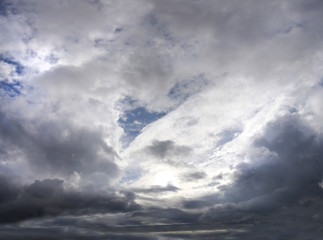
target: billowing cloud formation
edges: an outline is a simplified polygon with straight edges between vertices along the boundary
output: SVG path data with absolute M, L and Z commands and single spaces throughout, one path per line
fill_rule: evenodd
M 1 165 L 1 170 L 9 169 L 14 174 L 20 175 L 21 178 L 32 178 L 26 174 L 36 173 L 39 176 L 47 177 L 46 176 L 66 178 L 76 176 L 81 176 L 84 181 L 76 184 L 93 185 L 93 180 L 97 186 L 104 185 L 109 185 L 110 181 L 118 176 L 119 170 L 115 162 L 119 158 L 114 150 L 106 144 L 101 133 L 97 131 L 93 131 L 86 128 L 79 128 L 65 121 L 58 121 L 48 120 L 42 121 L 38 119 L 25 120 L 19 119 L 19 116 L 10 116 L 2 112 L 0 114 L 0 134 L 1 138 L 0 143 L 2 150 L 3 161 Z M 98 174 L 100 179 L 96 179 Z M 23 165 L 24 170 L 20 169 Z
M 105 1 L 80 0 L 52 1 L 5 1 L 0 2 L 0 208 L 1 218 L 0 239 L 19 239 L 21 235 L 36 239 L 47 239 L 47 231 L 68 239 L 221 239 L 318 239 L 322 234 L 321 222 L 323 174 L 322 151 L 323 52 L 322 37 L 323 3 L 319 0 L 271 1 L 265 0 L 227 1 L 145 0 Z M 38 228 L 38 235 L 30 230 Z
M 45 179 L 41 181 L 37 180 L 33 183 L 27 186 L 17 186 L 4 176 L 1 176 L 0 183 L 2 187 L 1 194 L 0 209 L 1 215 L 0 222 L 4 223 L 20 221 L 31 218 L 47 216 L 53 216 L 64 213 L 83 214 L 105 213 L 118 212 L 125 212 L 137 210 L 141 207 L 133 202 L 135 196 L 131 193 L 124 193 L 124 196 L 118 196 L 114 194 L 82 193 L 83 192 L 67 191 L 63 189 L 63 181 L 58 179 Z
M 213 203 L 217 203 L 217 207 L 207 211 L 200 220 L 210 222 L 233 224 L 237 223 L 260 224 L 260 226 L 268 228 L 268 230 L 264 230 L 261 236 L 272 235 L 269 239 L 276 239 L 279 235 L 270 231 L 278 228 L 274 223 L 286 224 L 296 216 L 303 219 L 301 222 L 295 221 L 295 227 L 300 227 L 300 230 L 305 231 L 311 230 L 314 238 L 321 234 L 320 224 L 322 220 L 318 210 L 322 208 L 321 200 L 322 202 L 323 193 L 321 185 L 323 166 L 322 151 L 323 141 L 322 136 L 316 134 L 296 115 L 283 117 L 272 123 L 268 124 L 263 136 L 258 137 L 255 141 L 255 147 L 260 150 L 267 149 L 267 155 L 259 160 L 259 154 L 257 157 L 258 162 L 249 164 L 242 164 L 234 174 L 234 180 L 233 184 L 220 186 L 221 194 L 213 196 Z M 294 233 L 288 229 L 287 232 L 292 237 Z M 260 238 L 260 232 L 256 234 Z

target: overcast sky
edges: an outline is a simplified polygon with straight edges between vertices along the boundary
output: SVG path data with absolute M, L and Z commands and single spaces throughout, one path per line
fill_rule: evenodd
M 306 240 L 321 239 L 323 232 L 323 2 L 319 0 L 30 0 L 1 0 L 0 5 L 0 240 L 15 239 L 145 239 L 153 240 L 179 239 L 259 239 L 270 240 L 285 239 Z

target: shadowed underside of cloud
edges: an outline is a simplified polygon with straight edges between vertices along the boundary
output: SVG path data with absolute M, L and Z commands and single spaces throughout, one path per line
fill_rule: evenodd
M 152 194 L 156 193 L 171 192 L 175 192 L 179 190 L 180 189 L 175 186 L 171 185 L 167 185 L 166 187 L 156 186 L 152 186 L 149 188 L 137 188 L 133 189 L 134 192 L 139 193 L 147 193 Z
M 298 228 L 305 232 L 310 230 L 313 238 L 321 233 L 320 225 L 323 221 L 320 211 L 323 207 L 323 190 L 320 186 L 323 170 L 323 142 L 322 137 L 314 132 L 298 114 L 292 114 L 280 118 L 268 124 L 263 133 L 258 135 L 254 140 L 253 149 L 249 154 L 251 163 L 241 163 L 234 175 L 232 184 L 219 186 L 221 193 L 184 203 L 185 209 L 198 209 L 204 207 L 216 206 L 203 213 L 199 212 L 191 213 L 174 208 L 167 209 L 157 208 L 140 209 L 139 205 L 134 202 L 134 195 L 129 193 L 121 197 L 114 194 L 86 193 L 64 190 L 63 181 L 56 179 L 36 180 L 33 184 L 22 186 L 15 184 L 12 178 L 1 176 L 0 208 L 1 222 L 6 223 L 47 216 L 55 216 L 63 214 L 90 215 L 97 213 L 136 212 L 131 215 L 133 219 L 139 219 L 139 227 L 145 221 L 157 222 L 165 224 L 174 223 L 217 225 L 227 228 L 241 224 L 247 224 L 246 233 L 239 233 L 240 238 L 251 233 L 253 238 L 271 233 L 273 238 L 267 237 L 267 239 L 275 239 L 277 228 L 277 223 L 284 224 L 292 223 L 293 227 L 278 230 L 279 234 L 298 237 L 293 231 Z M 150 147 L 150 151 L 160 158 L 165 157 L 170 151 L 181 152 L 182 148 L 177 147 L 170 141 L 160 143 L 156 142 Z M 16 129 L 19 134 L 25 131 L 19 125 L 8 121 L 2 115 L 2 122 L 7 121 L 7 127 L 1 129 L 1 134 L 9 139 Z M 176 187 L 167 186 L 148 189 L 136 189 L 138 193 L 153 192 L 178 191 Z M 206 176 L 202 173 L 194 173 L 186 177 L 199 179 Z M 190 234 L 185 233 L 181 235 L 189 238 Z M 169 231 L 161 228 L 157 231 L 165 232 Z M 263 233 L 257 228 L 264 228 Z M 292 219 L 297 216 L 296 220 Z M 213 232 L 210 236 L 214 236 Z
M 176 156 L 181 155 L 185 155 L 189 154 L 192 149 L 186 146 L 176 145 L 173 141 L 169 140 L 164 141 L 154 140 L 151 145 L 146 147 L 145 149 L 148 153 L 157 158 L 162 159 Z
M 50 216 L 54 216 L 62 214 L 89 215 L 97 213 L 106 213 L 129 212 L 139 210 L 141 206 L 134 202 L 135 195 L 130 192 L 123 192 L 121 196 L 114 193 L 108 193 L 78 192 L 70 190 L 65 190 L 63 187 L 63 181 L 58 179 L 46 179 L 41 181 L 37 180 L 32 184 L 24 186 L 19 186 L 6 176 L 0 176 L 0 191 L 1 195 L 0 202 L 0 223 L 5 223 L 16 222 L 28 219 Z
M 240 226 L 235 229 L 225 229 L 218 226 L 192 225 L 166 225 L 162 226 L 150 226 L 138 227 L 116 228 L 109 228 L 98 226 L 91 229 L 86 228 L 74 229 L 71 231 L 61 228 L 53 228 L 50 230 L 42 228 L 35 228 L 31 229 L 27 228 L 9 228 L 0 230 L 1 235 L 0 240 L 9 239 L 27 239 L 40 240 L 45 238 L 48 239 L 56 239 L 69 240 L 80 239 L 88 240 L 92 239 L 97 240 L 115 239 L 126 240 L 153 240 L 176 239 L 180 240 L 183 239 L 227 239 L 244 239 L 242 233 L 245 233 L 244 226 Z M 19 232 L 24 235 L 22 236 L 16 232 Z
M 0 110 L 0 145 L 3 150 L 2 153 L 9 165 L 16 161 L 18 157 L 26 159 L 27 166 L 37 173 L 46 174 L 52 174 L 60 176 L 68 176 L 76 172 L 83 174 L 86 176 L 96 172 L 101 172 L 109 175 L 110 180 L 118 175 L 118 168 L 114 162 L 118 157 L 114 150 L 105 143 L 102 135 L 100 132 L 74 126 L 73 124 L 62 120 L 48 120 L 40 121 L 36 119 L 27 120 L 17 116 L 9 116 Z
M 297 116 L 291 115 L 279 119 L 274 122 L 268 124 L 263 135 L 256 138 L 254 145 L 257 151 L 266 149 L 267 154 L 259 155 L 256 150 L 250 157 L 256 159 L 251 163 L 241 164 L 239 168 L 234 175 L 234 180 L 233 184 L 219 186 L 221 193 L 203 198 L 194 205 L 185 202 L 184 206 L 189 208 L 210 206 L 210 202 L 216 205 L 201 216 L 200 221 L 207 223 L 217 223 L 229 226 L 233 224 L 252 224 L 249 230 L 253 240 L 260 236 L 266 239 L 276 239 L 281 235 L 293 236 L 297 239 L 304 239 L 294 231 L 309 232 L 307 239 L 312 239 L 322 234 L 323 217 L 320 212 L 323 207 L 323 190 L 320 184 L 322 180 L 323 168 L 323 137 L 315 134 L 312 129 L 308 127 L 306 123 Z
M 200 213 L 191 213 L 175 208 L 166 208 L 153 207 L 145 209 L 141 211 L 133 212 L 132 217 L 141 219 L 145 219 L 149 222 L 153 222 L 157 225 L 162 223 L 163 224 L 171 224 L 169 223 L 177 224 L 181 224 L 185 223 L 196 224 L 198 223 L 197 220 L 200 215 Z
M 129 235 L 128 233 L 102 233 L 102 231 L 91 231 L 88 229 L 77 229 L 67 230 L 63 228 L 54 228 L 50 229 L 38 228 L 8 228 L 6 229 L 1 229 L 0 232 L 1 236 L 0 237 L 1 240 L 14 239 L 21 240 L 26 239 L 37 240 L 41 240 L 45 239 L 54 240 L 58 239 L 63 240 L 105 240 L 109 239 L 130 240 L 158 240 L 158 237 L 155 236 L 155 234 L 145 234 L 141 233 L 133 234 Z
M 61 214 L 88 215 L 99 213 L 133 212 L 124 219 L 119 220 L 120 226 L 130 216 L 137 227 L 112 228 L 105 225 L 92 223 L 86 224 L 86 234 L 78 233 L 80 226 L 73 224 L 76 229 L 70 234 L 62 233 L 60 229 L 50 228 L 67 239 L 75 239 L 81 236 L 85 239 L 102 239 L 112 237 L 118 237 L 122 239 L 208 239 L 229 237 L 233 239 L 264 239 L 273 240 L 283 236 L 299 240 L 308 239 L 317 239 L 322 233 L 323 191 L 320 184 L 322 180 L 323 165 L 322 152 L 323 141 L 321 136 L 316 134 L 298 115 L 294 114 L 282 117 L 268 124 L 264 132 L 256 137 L 250 155 L 252 162 L 241 164 L 234 174 L 233 183 L 219 186 L 221 193 L 197 199 L 198 203 L 192 207 L 186 202 L 185 209 L 196 209 L 192 212 L 175 208 L 164 208 L 154 207 L 141 209 L 134 201 L 134 195 L 126 192 L 123 197 L 112 194 L 88 194 L 68 191 L 63 189 L 61 180 L 51 179 L 36 181 L 31 185 L 20 187 L 5 177 L 1 177 L 1 197 L 0 210 L 2 223 L 14 222 L 27 219 L 44 216 L 53 216 Z M 4 230 L 4 236 L 15 236 L 14 232 L 9 229 Z M 147 222 L 166 225 L 146 227 Z M 35 235 L 28 233 L 36 239 L 40 239 L 42 235 Z M 214 205 L 207 212 L 201 209 Z
M 269 150 L 268 156 L 264 155 L 251 154 L 250 158 L 254 158 L 254 164 L 241 164 L 241 170 L 237 171 L 235 178 L 235 184 L 231 186 L 223 187 L 224 193 L 224 198 L 232 202 L 245 202 L 246 209 L 248 206 L 248 201 L 252 200 L 250 206 L 257 206 L 258 199 L 251 200 L 255 197 L 259 197 L 259 203 L 264 202 L 264 209 L 274 207 L 283 203 L 292 203 L 299 200 L 301 196 L 320 196 L 323 192 L 319 185 L 322 179 L 323 163 L 323 141 L 322 136 L 315 134 L 311 128 L 309 128 L 303 120 L 296 116 L 287 116 L 268 124 L 263 136 L 256 139 L 254 143 L 257 149 L 265 149 Z M 266 198 L 273 198 L 267 205 Z

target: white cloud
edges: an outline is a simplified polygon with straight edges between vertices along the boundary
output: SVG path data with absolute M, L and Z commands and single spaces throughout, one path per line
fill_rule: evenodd
M 261 136 L 268 142 L 292 133 L 278 126 L 292 127 L 280 119 L 297 118 L 304 124 L 294 124 L 316 136 L 321 136 L 323 130 L 322 119 L 323 31 L 321 26 L 323 4 L 319 1 L 258 1 L 254 0 L 240 1 L 169 1 L 140 0 L 136 1 L 43 1 L 39 0 L 23 1 L 16 0 L 7 6 L 6 13 L 0 16 L 0 54 L 15 62 L 0 59 L 0 80 L 19 81 L 24 88 L 15 97 L 5 96 L 5 92 L 9 85 L 0 85 L 1 94 L 0 120 L 1 172 L 19 175 L 27 183 L 46 178 L 62 178 L 66 188 L 82 191 L 114 191 L 118 189 L 137 191 L 140 201 L 147 206 L 162 206 L 167 199 L 170 207 L 180 207 L 184 198 L 203 199 L 196 205 L 211 206 L 216 203 L 202 197 L 223 193 L 221 200 L 228 200 L 224 195 L 229 192 L 233 196 L 242 192 L 237 187 L 238 172 L 246 165 L 260 170 L 265 161 L 277 160 L 283 153 L 263 143 L 260 147 L 254 145 Z M 158 120 L 152 122 L 133 117 L 133 125 L 139 124 L 141 131 L 126 149 L 122 139 L 127 133 L 127 124 L 121 125 L 119 119 L 125 118 L 127 113 L 140 107 L 151 117 L 160 116 Z M 256 205 L 265 198 L 257 196 L 244 204 L 250 206 Z M 24 67 L 24 71 L 18 73 L 15 63 Z M 218 211 L 227 211 L 219 205 Z M 260 206 L 268 204 L 265 200 Z

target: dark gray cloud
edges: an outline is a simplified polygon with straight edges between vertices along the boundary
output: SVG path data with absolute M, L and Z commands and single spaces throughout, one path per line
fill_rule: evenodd
M 29 239 L 38 240 L 46 238 L 47 239 L 58 239 L 67 240 L 82 239 L 86 240 L 91 239 L 98 240 L 109 239 L 132 240 L 142 239 L 145 240 L 182 239 L 244 239 L 241 233 L 245 230 L 243 225 L 238 225 L 234 228 L 228 229 L 221 226 L 213 225 L 183 224 L 170 225 L 148 226 L 111 227 L 107 227 L 100 224 L 87 228 L 83 228 L 69 229 L 56 227 L 51 229 L 41 228 L 13 227 L 4 229 L 0 229 L 1 234 L 0 239 Z M 20 232 L 23 236 L 19 234 Z
M 155 157 L 161 159 L 170 158 L 179 156 L 184 155 L 184 156 L 190 153 L 192 149 L 188 148 L 190 147 L 175 144 L 173 141 L 169 140 L 164 141 L 154 140 L 152 144 L 144 149 L 149 153 Z
M 202 179 L 203 179 L 208 175 L 203 171 L 194 171 L 196 172 L 191 172 L 183 174 L 182 178 L 183 178 L 184 181 L 194 181 Z
M 195 199 L 193 200 L 185 200 L 182 202 L 183 208 L 188 209 L 198 209 L 208 207 L 210 207 L 214 205 L 214 201 L 210 200 L 209 201 L 202 198 L 202 200 Z
M 220 186 L 221 194 L 213 196 L 213 203 L 218 205 L 208 210 L 199 220 L 206 223 L 237 224 L 252 224 L 248 234 L 253 239 L 258 239 L 255 237 L 265 236 L 269 239 L 276 239 L 281 235 L 297 237 L 294 239 L 302 239 L 301 235 L 297 235 L 294 231 L 306 232 L 310 233 L 308 239 L 313 239 L 321 234 L 319 225 L 323 219 L 318 209 L 322 209 L 323 190 L 319 184 L 322 180 L 323 166 L 323 139 L 321 135 L 315 134 L 311 128 L 297 115 L 288 115 L 268 124 L 262 136 L 257 137 L 254 143 L 255 148 L 266 148 L 271 153 L 261 159 L 259 154 L 251 154 L 251 158 L 255 158 L 252 163 L 241 164 L 235 174 L 233 184 Z M 212 196 L 208 196 L 207 200 L 200 200 L 194 204 L 200 207 L 209 205 Z M 195 207 L 193 202 L 185 202 L 184 207 Z M 278 227 L 287 224 L 286 228 Z
M 199 216 L 202 214 L 198 213 L 192 213 L 184 211 L 180 209 L 174 208 L 168 208 L 150 207 L 133 213 L 132 216 L 133 218 L 142 220 L 144 222 L 150 222 L 168 224 L 181 224 L 185 223 L 196 224 Z
M 106 213 L 129 212 L 140 209 L 140 206 L 134 202 L 135 195 L 130 192 L 124 192 L 118 195 L 114 193 L 94 192 L 80 192 L 63 189 L 63 180 L 55 179 L 36 180 L 33 184 L 22 186 L 14 183 L 7 176 L 1 176 L 0 179 L 1 192 L 0 207 L 0 223 L 5 223 L 16 222 L 28 219 L 50 216 L 54 216 L 62 214 L 87 215 L 97 213 Z
M 323 141 L 322 136 L 316 135 L 310 127 L 300 118 L 294 115 L 291 115 L 281 118 L 272 123 L 269 123 L 263 136 L 257 138 L 254 143 L 256 148 L 267 148 L 271 153 L 261 159 L 253 159 L 254 164 L 241 164 L 235 176 L 236 180 L 233 186 L 222 186 L 225 194 L 225 199 L 234 202 L 239 202 L 253 200 L 252 205 L 258 202 L 266 203 L 266 199 L 274 198 L 269 201 L 267 207 L 271 204 L 278 205 L 284 202 L 296 201 L 302 196 L 322 194 L 321 189 L 318 184 L 322 180 L 323 162 L 322 156 L 323 152 Z M 259 158 L 260 156 L 256 154 L 250 158 Z M 254 198 L 259 196 L 259 200 Z
M 138 188 L 132 189 L 134 192 L 139 193 L 156 194 L 166 192 L 175 192 L 179 190 L 181 190 L 175 186 L 171 185 L 167 185 L 166 187 L 156 186 L 152 186 L 149 188 Z
M 67 176 L 76 171 L 79 173 L 86 175 L 96 172 L 102 172 L 108 174 L 110 179 L 118 176 L 119 171 L 117 166 L 114 162 L 118 157 L 114 150 L 105 143 L 102 134 L 96 130 L 92 130 L 82 127 L 75 126 L 66 119 L 56 120 L 26 120 L 22 119 L 17 116 L 13 117 L 0 111 L 0 144 L 6 156 L 6 162 L 15 161 L 16 156 L 13 153 L 19 152 L 33 170 L 42 174 L 57 174 L 63 176 Z
M 104 240 L 108 239 L 131 240 L 158 240 L 158 238 L 152 234 L 135 233 L 133 234 L 118 232 L 106 232 L 99 228 L 99 227 L 91 229 L 87 228 L 71 228 L 60 228 L 54 227 L 50 229 L 46 228 L 37 228 L 15 227 L 0 229 L 0 240 L 14 239 L 21 240 L 25 239 L 36 240 L 40 240 L 45 239 L 54 240 L 58 239 L 63 240 L 79 240 L 77 239 L 86 240 Z

